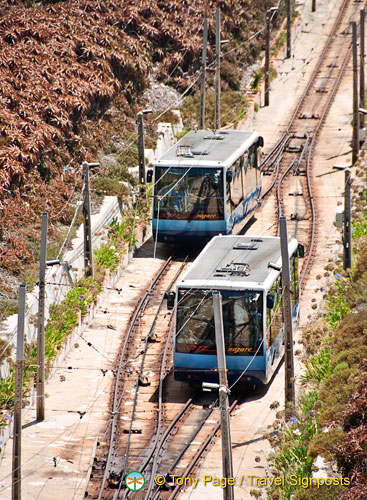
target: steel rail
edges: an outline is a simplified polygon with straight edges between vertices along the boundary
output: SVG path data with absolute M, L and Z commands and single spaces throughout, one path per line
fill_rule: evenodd
M 118 416 L 121 403 L 120 393 L 121 393 L 120 381 L 122 380 L 122 371 L 126 363 L 126 356 L 130 339 L 137 320 L 146 306 L 154 288 L 164 272 L 170 264 L 172 260 L 172 255 L 165 262 L 156 275 L 150 286 L 139 301 L 135 308 L 130 321 L 129 327 L 125 336 L 125 340 L 120 354 L 119 365 L 116 375 L 113 402 L 111 429 L 108 455 L 107 458 L 103 477 L 98 497 L 98 500 L 101 500 L 110 474 L 110 468 L 113 451 L 113 445 L 116 439 L 118 420 Z
M 171 346 L 171 342 L 173 333 L 173 325 L 171 325 L 162 355 L 162 360 L 160 368 L 159 388 L 158 405 L 158 421 L 152 442 L 150 446 L 150 450 L 147 456 L 139 467 L 139 472 L 144 472 L 157 448 L 158 438 L 161 431 L 162 419 L 163 397 L 163 385 L 167 364 L 168 351 Z M 163 294 L 148 334 L 146 338 L 146 344 L 152 336 L 154 332 L 157 320 L 165 299 L 165 295 L 172 287 L 181 273 L 186 263 L 189 256 L 187 255 L 166 290 Z M 124 476 L 124 471 L 126 471 L 126 467 L 128 452 L 125 455 L 126 460 L 125 461 L 124 470 L 121 475 L 121 479 L 118 491 L 113 500 L 118 500 L 121 489 Z M 126 489 L 122 497 L 123 499 L 128 498 L 132 494 Z M 138 388 L 136 388 L 134 403 L 137 398 Z M 131 424 L 134 419 L 134 409 L 131 418 Z M 129 436 L 129 441 L 131 436 L 131 425 L 130 427 Z M 145 353 L 144 351 L 143 357 L 145 357 Z M 142 367 L 140 371 L 142 372 Z
M 184 479 L 188 476 L 201 457 L 202 455 L 213 439 L 214 437 L 221 427 L 221 423 L 219 421 L 210 433 L 209 435 L 200 447 L 193 458 L 188 465 L 183 473 L 180 473 L 180 477 Z M 177 485 L 172 491 L 167 500 L 174 500 L 177 496 L 181 489 L 181 485 Z M 239 401 L 237 398 L 231 405 L 228 412 L 232 413 L 236 406 L 238 405 Z M 159 489 L 155 494 L 152 500 L 158 500 L 160 493 Z
M 316 79 L 326 55 L 327 50 L 328 50 L 333 38 L 340 23 L 346 7 L 350 0 L 344 0 L 343 4 L 340 9 L 331 31 L 328 37 L 328 39 L 323 49 L 317 64 L 313 71 L 305 89 L 297 104 L 297 105 L 288 123 L 285 134 L 281 138 L 265 160 L 261 166 L 261 170 L 267 164 L 268 158 L 274 156 L 277 152 L 276 159 L 276 169 L 272 183 L 263 194 L 260 199 L 263 201 L 273 188 L 276 183 L 278 177 L 281 159 L 285 144 L 290 137 L 290 131 L 294 123 L 310 89 Z M 282 148 L 279 147 L 283 144 Z
M 302 287 L 305 276 L 310 264 L 313 250 L 315 235 L 315 225 L 316 213 L 312 191 L 310 169 L 311 169 L 312 155 L 314 151 L 318 134 L 324 122 L 331 107 L 332 102 L 339 87 L 352 52 L 352 45 L 351 45 L 345 57 L 341 68 L 335 81 L 332 89 L 329 94 L 327 102 L 322 114 L 318 125 L 313 136 L 308 153 L 306 170 L 307 174 L 307 185 L 311 210 L 312 222 L 310 243 L 307 258 L 303 265 L 300 280 L 300 284 Z
M 316 65 L 309 80 L 305 90 L 302 95 L 290 120 L 286 131 L 288 134 L 295 120 L 302 105 L 303 105 L 307 95 L 319 72 L 325 58 L 330 45 L 344 14 L 345 9 L 350 0 L 344 0 L 344 1 L 340 9 L 331 31 L 326 42 Z

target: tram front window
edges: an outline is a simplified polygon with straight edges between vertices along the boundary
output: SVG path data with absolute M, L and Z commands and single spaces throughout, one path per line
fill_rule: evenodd
M 262 321 L 263 301 L 263 292 L 249 291 L 242 292 L 221 292 L 226 355 L 263 355 L 263 347 L 262 343 L 263 335 Z M 176 329 L 176 352 L 206 354 L 216 354 L 214 316 L 212 296 L 210 292 L 200 291 L 179 290 L 178 297 Z
M 162 219 L 193 220 L 219 220 L 223 219 L 224 215 L 223 192 L 223 170 L 210 168 L 182 168 L 156 167 L 156 178 L 154 205 L 154 217 Z

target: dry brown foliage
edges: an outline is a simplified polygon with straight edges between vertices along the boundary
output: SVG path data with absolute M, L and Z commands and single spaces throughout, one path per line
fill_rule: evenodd
M 271 6 L 271 1 L 255 2 L 248 0 L 193 0 L 189 2 L 149 0 L 72 0 L 66 1 L 0 0 L 0 213 L 2 229 L 0 236 L 0 267 L 8 268 L 15 274 L 21 273 L 24 264 L 36 258 L 35 246 L 23 240 L 24 218 L 34 222 L 42 211 L 48 211 L 53 226 L 60 221 L 68 223 L 73 210 L 69 203 L 75 186 L 80 183 L 79 166 L 82 160 L 92 160 L 101 143 L 114 140 L 103 133 L 103 116 L 112 102 L 118 102 L 117 114 L 126 131 L 134 127 L 136 96 L 145 88 L 147 76 L 155 64 L 155 76 L 179 89 L 188 86 L 197 76 L 201 51 L 203 18 L 210 15 L 209 40 L 213 44 L 215 33 L 214 15 L 217 4 L 222 10 L 222 37 L 236 44 L 241 43 L 262 26 L 266 10 Z M 262 40 L 254 39 L 250 44 L 228 55 L 228 62 L 233 64 L 233 74 L 226 68 L 230 86 L 239 79 L 239 53 L 244 63 L 257 55 Z M 38 229 L 36 222 L 31 224 L 29 239 L 37 243 Z M 107 130 L 113 133 L 113 124 Z M 213 56 L 210 48 L 209 59 Z
M 353 500 L 367 498 L 367 395 L 367 374 L 365 372 L 360 381 L 358 387 L 351 398 L 350 402 L 344 415 L 344 429 L 347 433 L 339 454 L 339 464 L 341 467 L 344 475 L 348 475 L 352 483 L 352 487 L 342 498 L 345 500 Z

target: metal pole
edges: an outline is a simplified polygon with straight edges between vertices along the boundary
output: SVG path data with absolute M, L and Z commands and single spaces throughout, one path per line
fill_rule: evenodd
M 139 112 L 137 115 L 138 135 L 138 151 L 139 173 L 139 185 L 146 185 L 145 173 L 145 169 L 144 140 L 144 130 L 143 113 Z M 145 191 L 144 187 L 142 187 L 141 192 Z
M 293 349 L 293 336 L 292 313 L 291 298 L 290 267 L 289 262 L 288 239 L 286 217 L 282 216 L 279 218 L 280 230 L 280 238 L 282 262 L 282 275 L 283 297 L 284 336 L 285 346 L 285 406 L 290 403 L 295 404 L 294 364 Z
M 89 181 L 89 164 L 85 161 L 82 166 L 83 168 L 83 179 L 84 183 L 83 190 L 83 210 L 82 208 L 84 223 L 84 261 L 85 277 L 94 276 L 93 263 L 92 235 L 91 220 L 90 188 Z
M 13 443 L 12 468 L 12 500 L 21 500 L 21 440 L 22 420 L 21 416 L 22 404 L 23 375 L 24 361 L 24 331 L 25 315 L 26 293 L 26 285 L 22 284 L 19 288 L 18 311 L 17 347 L 16 356 L 15 388 L 14 409 Z
M 291 0 L 287 0 L 287 53 L 286 57 L 289 58 L 291 57 L 291 25 L 292 15 Z
M 36 414 L 37 421 L 43 421 L 45 417 L 45 395 L 44 391 L 45 377 L 45 278 L 46 270 L 47 248 L 48 217 L 48 213 L 42 213 L 42 220 L 41 239 L 40 258 L 39 283 L 39 296 L 38 319 L 37 350 L 37 391 Z
M 206 19 L 204 20 L 203 37 L 203 42 L 201 68 L 201 74 L 200 97 L 200 123 L 199 128 L 204 131 L 205 127 L 205 95 L 206 73 L 206 67 L 207 49 L 208 27 L 208 20 Z
M 344 233 L 343 246 L 344 250 L 343 255 L 343 266 L 344 270 L 352 268 L 352 237 L 351 214 L 351 177 L 350 170 L 346 168 L 345 173 L 345 186 L 344 209 Z
M 220 78 L 220 49 L 221 45 L 220 40 L 220 8 L 217 8 L 216 11 L 216 66 L 215 89 L 215 129 L 218 130 L 220 129 L 220 83 L 221 85 Z
M 267 11 L 266 16 L 266 35 L 265 58 L 265 95 L 264 104 L 265 106 L 269 106 L 269 81 L 270 59 L 270 13 L 271 12 Z
M 221 413 L 221 428 L 222 450 L 222 465 L 223 477 L 229 478 L 233 478 L 232 451 L 230 429 L 229 412 L 227 372 L 226 366 L 225 353 L 224 334 L 222 308 L 222 299 L 219 292 L 213 291 L 213 301 L 217 357 L 217 361 L 219 377 L 219 401 Z M 223 496 L 224 500 L 233 500 L 234 496 L 233 485 L 228 485 L 223 490 Z
M 365 10 L 361 8 L 360 15 L 360 107 L 365 109 L 365 82 L 364 61 L 365 39 Z M 360 129 L 364 129 L 365 125 L 365 114 L 361 114 L 359 120 L 360 118 Z
M 353 127 L 352 150 L 352 164 L 354 165 L 358 158 L 359 146 L 359 114 L 358 110 L 359 108 L 358 85 L 358 73 L 357 50 L 357 29 L 356 22 L 354 21 L 350 24 L 352 24 L 352 33 L 353 41 L 352 39 L 353 59 Z

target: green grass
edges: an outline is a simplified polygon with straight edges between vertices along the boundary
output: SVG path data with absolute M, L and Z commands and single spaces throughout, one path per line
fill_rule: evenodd
M 305 372 L 301 377 L 301 381 L 303 385 L 312 384 L 319 386 L 321 382 L 327 379 L 333 372 L 331 362 L 331 349 L 328 347 L 323 347 L 320 351 L 305 362 Z
M 358 238 L 362 237 L 367 235 L 367 214 L 363 212 L 362 218 L 358 220 L 353 221 L 352 223 L 353 237 Z
M 50 306 L 50 318 L 45 328 L 45 361 L 46 369 L 49 369 L 61 350 L 70 334 L 77 325 L 80 317 L 84 318 L 102 290 L 102 284 L 106 269 L 115 271 L 126 248 L 126 243 L 131 249 L 135 245 L 137 236 L 136 227 L 137 217 L 139 222 L 145 224 L 149 213 L 149 204 L 143 201 L 136 204 L 134 208 L 126 211 L 123 215 L 121 220 L 113 219 L 108 230 L 108 242 L 104 243 L 95 253 L 95 272 L 96 278 L 83 278 L 76 282 L 68 291 L 62 303 Z M 37 343 L 26 345 L 25 352 L 24 387 L 23 394 L 26 398 L 35 382 L 37 359 Z M 14 364 L 11 364 L 9 376 L 0 380 L 0 409 L 12 411 L 14 403 L 14 385 L 15 381 Z M 10 357 L 11 352 L 10 346 L 5 349 L 5 344 L 0 341 L 0 348 L 4 350 L 2 359 Z M 0 420 L 0 425 L 5 425 L 7 422 Z
M 221 92 L 221 124 L 224 125 L 228 123 L 235 123 L 239 120 L 244 117 L 247 110 L 247 101 L 242 92 L 233 91 Z M 180 109 L 184 126 L 188 130 L 198 128 L 200 120 L 199 118 L 200 106 L 200 96 L 198 92 L 185 99 Z M 205 120 L 206 128 L 211 129 L 215 128 L 214 123 L 215 93 L 212 91 L 207 91 L 206 95 L 205 116 Z
M 344 294 L 340 293 L 336 295 L 329 296 L 327 300 L 327 308 L 328 310 L 326 314 L 326 320 L 330 328 L 333 330 L 338 326 L 340 322 L 345 316 L 351 312 L 351 308 L 346 299 Z
M 276 57 L 278 54 L 281 48 L 283 48 L 286 42 L 287 38 L 287 32 L 285 31 L 283 31 L 278 38 L 272 49 L 272 54 Z

